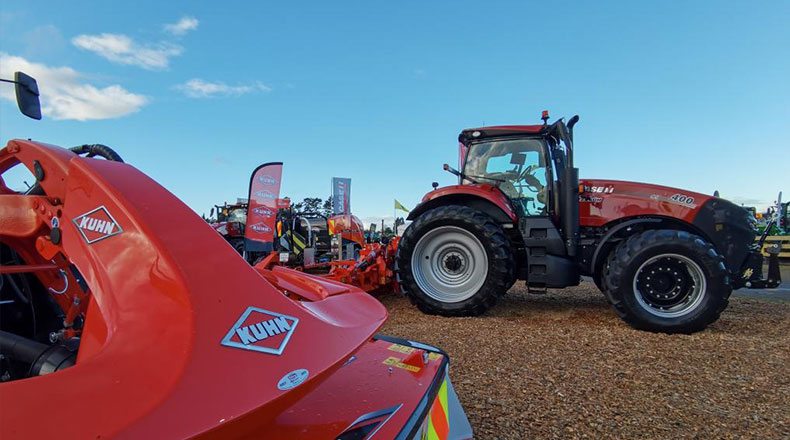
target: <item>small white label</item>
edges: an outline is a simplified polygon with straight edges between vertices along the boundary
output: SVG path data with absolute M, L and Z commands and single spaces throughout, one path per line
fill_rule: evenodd
M 289 253 L 287 252 L 281 252 L 279 255 L 279 261 L 282 262 L 288 262 L 289 260 Z
M 308 370 L 304 369 L 297 369 L 287 374 L 279 381 L 277 386 L 279 390 L 285 391 L 294 388 L 304 382 L 308 378 L 309 374 Z

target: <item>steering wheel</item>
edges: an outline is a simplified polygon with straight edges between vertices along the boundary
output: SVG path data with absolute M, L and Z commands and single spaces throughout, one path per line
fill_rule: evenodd
M 539 168 L 537 165 L 530 165 L 522 171 L 518 177 L 517 181 L 524 181 L 527 183 L 519 186 L 525 186 L 531 191 L 536 193 L 541 191 L 544 186 L 540 182 L 533 174 L 534 171 Z

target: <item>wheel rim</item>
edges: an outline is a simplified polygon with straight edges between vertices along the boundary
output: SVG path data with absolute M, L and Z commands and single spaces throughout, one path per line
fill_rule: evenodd
M 461 302 L 473 296 L 485 283 L 488 270 L 488 261 L 486 252 L 480 241 L 470 231 L 454 226 L 444 226 L 429 231 L 418 240 L 411 258 L 411 264 L 415 282 L 424 293 L 435 300 L 446 303 Z
M 665 318 L 675 318 L 689 314 L 700 305 L 706 293 L 706 280 L 702 270 L 698 264 L 686 256 L 675 254 L 662 254 L 650 258 L 642 264 L 636 272 L 633 282 L 633 289 L 637 302 L 647 311 L 654 315 Z

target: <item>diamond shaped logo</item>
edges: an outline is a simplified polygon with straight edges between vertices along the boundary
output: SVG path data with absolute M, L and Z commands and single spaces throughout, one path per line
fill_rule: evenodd
M 88 244 L 92 244 L 98 241 L 120 234 L 124 231 L 104 206 L 101 206 L 92 210 L 73 219 L 73 222 L 77 229 Z
M 250 228 L 257 232 L 262 232 L 266 233 L 272 231 L 271 227 L 270 227 L 265 224 L 261 222 L 260 222 L 250 226 Z
M 298 319 L 293 317 L 250 306 L 245 311 L 222 340 L 221 344 L 226 346 L 278 355 L 282 354 L 298 323 Z

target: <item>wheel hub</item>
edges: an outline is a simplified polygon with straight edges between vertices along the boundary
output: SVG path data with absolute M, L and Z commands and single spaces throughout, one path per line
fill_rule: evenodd
M 649 258 L 637 271 L 634 280 L 634 293 L 638 301 L 650 312 L 659 316 L 668 317 L 675 317 L 684 315 L 694 309 L 700 302 L 705 292 L 705 281 L 701 268 L 692 260 L 684 256 L 673 254 L 667 254 Z
M 454 252 L 450 252 L 445 256 L 443 260 L 443 264 L 445 268 L 449 272 L 455 274 L 462 272 L 465 266 L 465 261 L 463 257 L 460 253 Z

